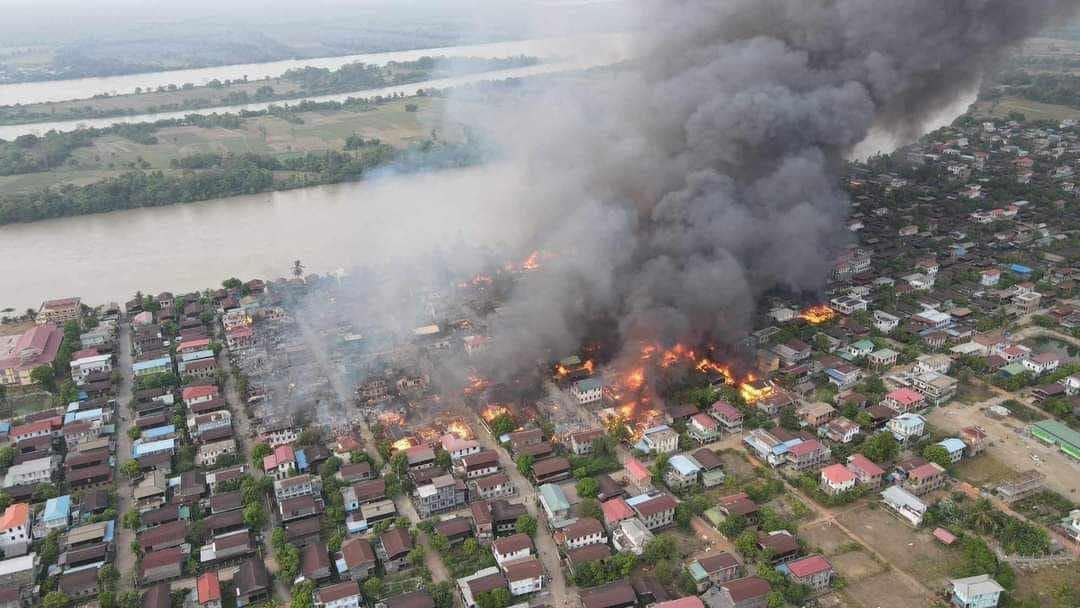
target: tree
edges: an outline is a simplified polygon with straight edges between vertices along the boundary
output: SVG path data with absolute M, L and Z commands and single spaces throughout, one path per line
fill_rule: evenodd
M 670 458 L 669 454 L 663 453 L 657 455 L 653 463 L 650 467 L 652 474 L 652 479 L 654 483 L 658 484 L 662 482 L 664 473 L 666 472 Z
M 932 444 L 926 446 L 922 451 L 922 455 L 927 461 L 938 464 L 943 467 L 947 467 L 952 463 L 947 449 L 943 446 L 936 444 Z
M 756 533 L 752 530 L 745 530 L 737 537 L 734 544 L 736 548 L 745 559 L 749 560 L 756 556 L 757 552 L 757 538 Z
M 266 514 L 262 506 L 259 502 L 252 502 L 245 507 L 243 513 L 243 518 L 246 525 L 253 530 L 261 530 L 266 522 Z
M 692 507 L 689 503 L 684 501 L 677 504 L 675 515 L 675 519 L 678 526 L 684 530 L 690 529 L 691 521 L 694 515 Z
M 577 492 L 580 497 L 587 498 L 596 498 L 599 493 L 599 485 L 596 479 L 588 477 L 580 480 L 576 485 Z
M 133 459 L 131 459 L 123 462 L 120 467 L 120 472 L 128 479 L 133 479 L 141 475 L 141 468 L 138 461 Z
M 43 600 L 43 608 L 68 608 L 70 605 L 70 598 L 65 594 L 59 591 L 52 591 L 45 596 Z
M 41 555 L 42 564 L 48 565 L 55 564 L 59 556 L 60 546 L 60 530 L 52 530 L 47 536 L 43 544 Z
M 425 556 L 425 551 L 423 545 L 418 545 L 408 552 L 408 560 L 413 567 L 419 567 L 424 564 Z
M 537 531 L 537 520 L 530 515 L 526 514 L 519 517 L 516 522 L 515 527 L 517 532 L 520 533 L 525 534 L 530 537 L 534 537 Z
M 648 564 L 656 564 L 663 560 L 675 558 L 678 554 L 676 543 L 674 538 L 668 535 L 664 535 L 655 537 L 646 543 L 642 555 L 642 560 Z
M 800 422 L 796 413 L 795 408 L 796 407 L 788 405 L 780 409 L 779 424 L 783 429 L 794 431 L 799 430 L 800 426 Z
M 578 515 L 583 518 L 591 518 L 599 520 L 603 520 L 603 514 L 598 501 L 593 498 L 584 498 L 578 505 Z
M 141 516 L 139 511 L 132 509 L 125 513 L 122 519 L 122 524 L 125 529 L 137 530 L 141 525 Z
M 478 608 L 505 608 L 510 605 L 511 598 L 509 590 L 505 587 L 501 587 L 484 592 L 478 594 L 476 601 Z
M 518 427 L 517 423 L 510 414 L 504 413 L 492 419 L 489 423 L 489 427 L 493 436 L 497 438 L 514 431 Z
M 450 454 L 446 451 L 440 449 L 436 455 L 435 463 L 437 467 L 443 470 L 449 470 L 451 467 L 451 458 Z
M 380 578 L 370 578 L 362 584 L 362 590 L 365 597 L 373 604 L 382 597 L 383 589 L 383 584 Z
M 6 510 L 13 502 L 12 497 L 8 494 L 6 492 L 0 491 L 0 510 Z
M 453 608 L 454 596 L 453 584 L 448 581 L 441 581 L 431 586 L 430 593 L 433 599 L 436 608 Z
M 56 375 L 55 370 L 50 366 L 42 365 L 32 369 L 30 376 L 33 381 L 41 386 L 45 390 L 51 393 L 56 391 Z
M 256 443 L 252 448 L 252 457 L 253 467 L 261 468 L 264 457 L 272 454 L 273 450 L 267 443 Z
M 532 474 L 534 462 L 534 457 L 529 454 L 523 454 L 518 456 L 515 462 L 518 470 L 523 476 L 529 476 Z
M 744 517 L 740 515 L 731 515 L 724 519 L 718 526 L 718 530 L 727 538 L 732 539 L 742 533 L 746 526 L 746 521 Z
M 138 440 L 141 436 L 141 429 L 137 426 L 132 426 L 127 430 L 127 434 L 131 440 Z
M 0 469 L 5 470 L 9 468 L 13 463 L 15 455 L 15 449 L 10 446 L 5 446 L 0 449 Z
M 439 554 L 445 554 L 450 548 L 450 544 L 448 538 L 442 534 L 437 532 L 429 536 L 432 548 Z
M 862 451 L 865 456 L 876 463 L 883 463 L 893 460 L 899 452 L 899 445 L 892 433 L 886 431 L 880 432 L 867 439 L 863 444 Z
M 290 608 L 312 608 L 313 604 L 313 593 L 315 585 L 314 581 L 305 580 L 291 587 L 291 598 Z

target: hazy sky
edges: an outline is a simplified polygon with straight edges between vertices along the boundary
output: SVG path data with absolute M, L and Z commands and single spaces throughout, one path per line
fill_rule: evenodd
M 286 27 L 309 28 L 321 22 L 342 26 L 354 19 L 360 24 L 371 21 L 419 25 L 439 19 L 455 19 L 484 29 L 494 27 L 520 28 L 541 33 L 592 25 L 608 27 L 620 19 L 628 3 L 621 0 L 307 0 L 299 4 L 293 0 L 189 0 L 181 2 L 153 0 L 4 0 L 0 32 L 4 40 L 0 46 L 66 42 L 87 39 L 154 35 L 154 27 L 204 24 L 281 29 Z

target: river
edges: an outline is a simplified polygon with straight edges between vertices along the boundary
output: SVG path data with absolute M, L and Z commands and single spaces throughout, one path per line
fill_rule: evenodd
M 625 45 L 628 38 L 623 34 L 596 34 L 579 36 L 536 39 L 332 57 L 281 61 L 251 64 L 239 64 L 207 68 L 167 71 L 119 76 L 35 82 L 0 85 L 0 105 L 28 104 L 90 98 L 99 95 L 131 94 L 138 88 L 153 90 L 172 84 L 179 86 L 185 83 L 204 85 L 213 80 L 235 80 L 246 76 L 251 80 L 277 77 L 292 69 L 308 66 L 335 69 L 348 63 L 359 62 L 378 65 L 394 62 L 414 61 L 424 56 L 452 57 L 499 58 L 521 54 L 544 58 L 574 60 L 606 54 Z
M 0 258 L 6 270 L 0 282 L 0 308 L 37 308 L 43 299 L 78 296 L 91 305 L 126 300 L 137 290 L 155 293 L 166 290 L 181 292 L 217 286 L 227 277 L 272 279 L 289 274 L 293 259 L 301 259 L 309 271 L 322 274 L 366 264 L 377 264 L 456 242 L 483 243 L 513 242 L 521 236 L 514 207 L 516 184 L 528 183 L 507 164 L 492 165 L 426 174 L 377 177 L 360 182 L 191 203 L 0 226 Z
M 41 135 L 53 130 L 64 132 L 93 127 L 101 128 L 120 123 L 139 123 L 181 118 L 193 114 L 232 113 L 263 110 L 272 105 L 283 106 L 296 104 L 303 100 L 314 101 L 343 101 L 350 97 L 364 97 L 387 96 L 395 94 L 414 95 L 418 89 L 444 89 L 482 82 L 580 70 L 614 63 L 627 56 L 617 49 L 610 53 L 597 54 L 591 58 L 581 58 L 478 73 L 346 93 L 307 97 L 288 101 L 262 102 L 202 109 L 95 119 L 86 119 L 0 126 L 0 139 L 11 141 L 23 134 Z

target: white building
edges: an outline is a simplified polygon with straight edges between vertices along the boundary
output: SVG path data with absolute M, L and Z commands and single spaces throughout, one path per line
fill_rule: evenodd
M 112 356 L 108 354 L 101 355 L 85 356 L 70 362 L 70 370 L 73 381 L 78 385 L 84 384 L 87 377 L 93 374 L 100 373 L 109 374 L 112 370 Z
M 571 387 L 570 391 L 573 397 L 582 405 L 599 401 L 602 399 L 603 385 L 601 381 L 595 378 L 588 378 L 575 382 Z

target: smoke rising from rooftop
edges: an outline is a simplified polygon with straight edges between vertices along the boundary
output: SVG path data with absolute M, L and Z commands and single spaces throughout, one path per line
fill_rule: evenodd
M 494 324 L 496 336 L 493 364 L 501 368 L 576 349 L 588 324 L 598 318 L 616 319 L 624 342 L 641 337 L 670 341 L 734 340 L 748 329 L 757 298 L 773 287 L 816 292 L 824 285 L 834 254 L 846 244 L 844 225 L 849 203 L 839 184 L 845 156 L 876 127 L 912 139 L 925 118 L 971 90 L 1002 50 L 1077 10 L 1077 0 L 682 0 L 646 4 L 640 58 L 631 68 L 604 75 L 586 89 L 557 88 L 499 118 L 504 147 L 526 168 L 531 190 L 518 204 L 534 235 L 528 246 L 562 253 L 542 275 L 523 284 Z

